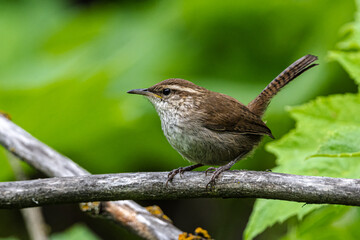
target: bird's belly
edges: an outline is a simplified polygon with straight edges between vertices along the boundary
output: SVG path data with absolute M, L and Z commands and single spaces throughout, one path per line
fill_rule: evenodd
M 223 165 L 235 159 L 239 156 L 250 152 L 254 145 L 254 144 L 249 145 L 249 142 L 254 143 L 254 139 L 247 139 L 250 138 L 258 138 L 258 143 L 262 137 L 255 135 L 246 135 L 240 134 L 215 132 L 202 127 L 200 132 L 198 128 L 191 126 L 184 126 L 180 127 L 176 125 L 172 125 L 163 128 L 165 136 L 174 149 L 176 149 L 183 157 L 192 162 L 207 165 Z

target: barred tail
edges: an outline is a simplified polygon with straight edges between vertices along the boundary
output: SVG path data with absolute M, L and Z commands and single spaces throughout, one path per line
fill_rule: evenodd
M 271 100 L 280 90 L 282 88 L 291 81 L 300 75 L 304 72 L 317 65 L 312 63 L 318 59 L 316 56 L 310 55 L 306 55 L 296 61 L 287 68 L 274 79 L 268 85 L 255 99 L 248 104 L 248 109 L 259 116 L 262 116 Z

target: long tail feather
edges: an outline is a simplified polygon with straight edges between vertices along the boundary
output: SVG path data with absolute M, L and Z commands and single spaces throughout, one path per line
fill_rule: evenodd
M 287 68 L 274 79 L 268 85 L 255 99 L 248 104 L 248 109 L 259 116 L 262 116 L 271 100 L 280 90 L 282 88 L 291 81 L 306 71 L 319 64 L 311 64 L 318 59 L 316 56 L 310 55 L 306 55 L 296 61 Z

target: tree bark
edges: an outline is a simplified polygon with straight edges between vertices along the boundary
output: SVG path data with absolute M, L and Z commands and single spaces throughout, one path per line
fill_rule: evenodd
M 246 197 L 257 198 L 277 199 L 309 203 L 339 204 L 346 205 L 360 206 L 360 180 L 337 178 L 295 175 L 278 173 L 254 171 L 228 171 L 221 174 L 213 189 L 206 189 L 206 185 L 210 178 L 205 176 L 204 172 L 186 172 L 183 177 L 176 176 L 172 182 L 166 186 L 167 172 L 158 172 L 128 173 L 71 177 L 0 183 L 0 208 L 18 208 L 38 206 L 42 205 L 94 201 L 127 199 L 140 200 L 162 200 L 192 198 L 242 198 Z

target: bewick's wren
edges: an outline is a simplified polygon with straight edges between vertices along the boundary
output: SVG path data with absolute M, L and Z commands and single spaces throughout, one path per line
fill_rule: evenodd
M 239 160 L 252 150 L 260 141 L 265 134 L 273 138 L 271 131 L 261 119 L 272 97 L 276 95 L 282 87 L 307 70 L 317 65 L 312 63 L 317 60 L 317 56 L 306 55 L 295 62 L 278 75 L 257 97 L 246 106 L 230 96 L 208 90 L 193 83 L 182 79 L 168 79 L 146 89 L 133 89 L 127 93 L 145 95 L 154 106 L 161 120 L 162 129 L 171 146 L 175 149 L 186 159 L 197 164 L 172 170 L 169 174 L 167 182 L 172 180 L 176 174 L 191 170 L 204 165 L 222 165 L 216 169 L 211 167 L 207 170 L 215 170 L 208 185 L 213 185 L 220 173 L 229 169 Z

